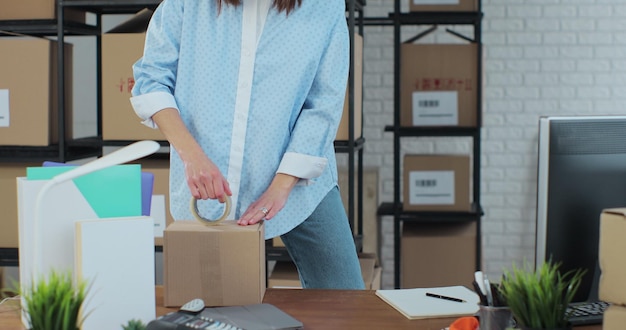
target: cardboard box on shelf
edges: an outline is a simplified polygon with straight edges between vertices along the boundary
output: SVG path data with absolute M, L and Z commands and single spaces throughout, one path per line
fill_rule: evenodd
M 180 306 L 195 298 L 202 298 L 207 306 L 229 306 L 261 303 L 266 289 L 264 223 L 244 227 L 237 225 L 235 221 L 223 221 L 217 225 L 207 226 L 195 221 L 175 221 L 166 228 L 164 236 L 164 304 L 167 308 Z
M 477 78 L 477 46 L 473 44 L 401 44 L 401 93 L 400 100 L 401 126 L 448 126 L 477 127 L 477 95 L 479 89 Z
M 434 11 L 474 11 L 478 10 L 478 4 L 477 0 L 410 0 L 409 10 L 413 12 Z
M 159 232 L 163 231 L 170 224 L 175 221 L 174 220 L 170 212 L 169 203 L 169 160 L 164 159 L 162 160 L 143 160 L 138 162 L 142 167 L 142 171 L 151 173 L 154 175 L 153 194 L 155 196 L 163 196 L 163 203 L 165 210 L 165 223 L 158 223 L 155 217 L 155 225 L 161 228 L 154 228 Z M 163 237 L 162 236 L 155 235 L 155 245 L 159 246 L 163 246 Z M 153 208 L 160 207 L 157 205 L 152 205 Z
M 58 118 L 59 113 L 58 104 L 57 57 L 58 59 L 57 42 L 43 38 L 27 37 L 23 38 L 6 38 L 0 39 L 0 53 L 4 55 L 0 65 L 0 145 L 27 146 L 45 146 L 56 143 L 59 139 Z M 65 99 L 64 121 L 65 125 L 65 135 L 68 139 L 72 138 L 72 45 L 66 42 L 64 51 Z
M 452 224 L 448 223 L 444 224 L 431 223 L 427 224 L 404 222 L 402 227 L 401 248 L 401 288 L 428 287 L 462 285 L 472 289 L 473 275 L 476 268 L 476 244 L 477 238 L 475 222 Z
M 17 177 L 26 177 L 26 167 L 39 166 L 42 164 L 28 163 L 0 163 L 0 210 L 2 210 L 2 217 L 0 217 L 0 243 L 0 248 L 19 248 L 18 218 Z
M 403 169 L 403 210 L 408 211 L 471 211 L 470 180 L 470 155 L 405 155 Z
M 57 19 L 57 8 L 55 0 L 21 0 L 17 1 L 9 0 L 0 1 L 0 6 L 3 10 L 0 10 L 0 20 L 38 20 Z M 64 11 L 64 16 L 66 21 L 72 21 L 81 23 L 85 23 L 86 15 L 84 11 L 83 11 L 72 8 L 66 8 Z
M 274 266 L 268 279 L 268 288 L 277 288 L 298 289 L 302 288 L 297 269 L 294 263 L 290 261 L 277 261 Z
M 126 21 L 102 35 L 102 131 L 104 140 L 141 140 L 145 139 L 158 140 L 166 140 L 159 130 L 150 128 L 142 124 L 140 119 L 135 113 L 130 103 L 131 91 L 134 85 L 132 66 L 143 54 L 145 35 L 145 31 L 152 14 L 152 10 L 144 9 Z
M 626 306 L 616 305 L 610 305 L 605 311 L 603 315 L 603 319 L 602 330 L 623 330 L 626 323 Z
M 354 42 L 354 57 L 353 61 L 354 65 L 353 73 L 354 77 L 354 88 L 353 101 L 354 108 L 353 112 L 354 132 L 354 139 L 359 139 L 362 135 L 362 104 L 363 70 L 363 37 L 357 33 L 355 33 L 353 38 Z M 336 140 L 349 140 L 349 85 L 346 91 L 342 117 L 336 135 Z
M 268 288 L 274 288 L 301 289 L 302 287 L 296 267 L 294 263 L 290 261 L 277 261 L 268 279 Z M 361 268 L 361 272 L 366 290 L 378 290 L 381 286 L 381 279 L 382 269 L 379 264 L 375 254 L 371 253 L 362 253 L 358 255 Z
M 603 210 L 600 217 L 599 250 L 599 264 L 601 272 L 599 287 L 599 298 L 604 301 L 616 304 L 626 305 L 626 282 L 623 281 L 626 277 L 626 257 L 623 252 L 626 251 L 626 224 L 626 208 L 614 208 Z

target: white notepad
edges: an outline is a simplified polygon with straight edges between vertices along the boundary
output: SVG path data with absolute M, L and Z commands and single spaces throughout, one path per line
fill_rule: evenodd
M 146 323 L 155 318 L 155 266 L 153 229 L 154 223 L 151 217 L 139 216 L 141 217 L 124 217 L 75 222 L 76 236 L 76 253 L 75 272 L 78 277 L 88 281 L 89 289 L 83 308 L 88 314 L 81 328 L 85 330 L 118 329 L 132 319 L 137 319 Z
M 447 287 L 417 288 L 409 289 L 381 290 L 377 290 L 376 295 L 393 307 L 409 319 L 414 319 L 461 316 L 475 314 L 479 308 L 479 296 L 473 291 L 463 286 L 449 286 Z M 427 296 L 426 293 L 431 293 L 444 296 L 458 298 L 466 302 L 460 302 L 437 298 Z

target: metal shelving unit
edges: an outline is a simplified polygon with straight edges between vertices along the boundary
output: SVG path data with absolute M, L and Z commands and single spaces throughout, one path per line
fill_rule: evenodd
M 96 54 L 101 54 L 102 16 L 112 14 L 133 14 L 145 8 L 155 9 L 162 0 L 57 0 L 57 19 L 35 20 L 10 20 L 0 21 L 0 36 L 26 35 L 55 37 L 58 42 L 62 44 L 67 36 L 94 36 L 96 40 Z M 101 57 L 97 55 L 96 62 L 96 72 L 97 104 L 96 109 L 97 132 L 95 136 L 77 139 L 65 139 L 65 80 L 64 71 L 59 69 L 57 83 L 59 87 L 57 99 L 59 110 L 58 123 L 59 143 L 42 147 L 18 146 L 0 146 L 0 162 L 38 162 L 43 160 L 62 162 L 102 156 L 103 147 L 124 146 L 136 141 L 103 141 L 102 136 L 102 101 L 101 86 L 102 68 Z M 360 250 L 362 238 L 363 153 L 364 139 L 360 138 L 334 142 L 336 153 L 347 153 L 349 158 L 349 203 L 348 218 L 353 229 L 356 220 L 358 230 L 354 237 Z M 357 30 L 363 36 L 363 9 L 366 0 L 346 0 L 347 20 L 351 35 Z M 66 21 L 64 11 L 67 8 L 82 10 L 96 15 L 96 23 L 92 25 Z M 17 248 L 0 248 L 0 266 L 16 266 L 18 253 Z M 350 117 L 353 118 L 354 104 L 354 91 L 353 62 L 351 60 L 349 81 Z M 283 248 L 274 248 L 269 245 L 268 250 L 268 259 L 283 258 L 287 251 Z M 63 68 L 65 56 L 64 47 L 58 47 L 57 66 Z M 349 121 L 349 136 L 354 136 L 355 127 L 353 121 Z M 351 59 L 354 54 L 354 46 L 351 38 Z M 159 141 L 162 146 L 168 146 L 167 141 Z M 354 189 L 355 178 L 358 184 L 356 193 Z M 157 154 L 156 158 L 164 158 Z
M 474 12 L 417 12 L 403 13 L 400 9 L 400 1 L 396 0 L 394 11 L 385 18 L 373 18 L 367 22 L 372 25 L 394 25 L 394 125 L 386 126 L 384 130 L 393 133 L 394 155 L 394 191 L 393 202 L 382 203 L 378 209 L 378 216 L 393 216 L 394 230 L 394 288 L 401 288 L 401 247 L 402 223 L 437 224 L 460 224 L 476 222 L 476 269 L 480 268 L 481 245 L 480 232 L 480 220 L 483 214 L 482 208 L 480 204 L 480 172 L 481 110 L 482 106 L 481 93 L 482 80 L 481 30 L 481 23 L 482 17 L 480 0 L 478 0 L 478 10 Z M 450 30 L 448 32 L 479 45 L 478 49 L 477 78 L 477 119 L 475 127 L 440 126 L 436 127 L 413 127 L 401 126 L 400 117 L 400 92 L 401 88 L 400 75 L 401 70 L 400 59 L 401 30 L 404 25 L 434 25 L 423 34 L 428 33 L 438 25 L 472 25 L 474 30 L 474 38 L 471 40 Z M 466 137 L 471 138 L 473 143 L 472 152 L 473 163 L 472 188 L 472 208 L 470 212 L 426 211 L 404 211 L 400 194 L 402 181 L 401 164 L 401 150 L 402 140 L 409 137 Z

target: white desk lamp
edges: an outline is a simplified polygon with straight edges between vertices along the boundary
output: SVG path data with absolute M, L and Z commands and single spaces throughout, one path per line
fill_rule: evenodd
M 87 174 L 113 166 L 139 159 L 154 153 L 161 147 L 157 142 L 148 140 L 139 141 L 117 150 L 111 153 L 61 174 L 57 175 L 48 181 L 40 190 L 37 196 L 35 207 L 35 219 L 33 231 L 34 235 L 34 243 L 33 248 L 35 261 L 33 267 L 33 280 L 38 274 L 38 268 L 41 261 L 39 228 L 43 217 L 41 213 L 41 206 L 44 198 L 49 189 L 58 184 Z

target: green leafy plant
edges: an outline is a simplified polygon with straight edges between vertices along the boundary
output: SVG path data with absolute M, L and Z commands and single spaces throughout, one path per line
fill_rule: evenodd
M 83 281 L 74 281 L 71 272 L 61 273 L 56 271 L 52 271 L 47 278 L 33 281 L 30 285 L 23 288 L 20 292 L 24 299 L 25 303 L 24 308 L 28 315 L 29 328 L 32 330 L 48 330 L 52 329 L 61 330 L 79 330 L 84 319 L 80 317 L 81 309 L 87 293 L 87 284 Z
M 568 326 L 567 306 L 572 300 L 580 284 L 585 271 L 580 269 L 571 270 L 563 274 L 559 271 L 560 263 L 555 263 L 548 261 L 534 271 L 528 269 L 526 263 L 522 269 L 513 265 L 512 270 L 505 272 L 499 288 L 502 295 L 506 300 L 519 327 L 535 329 L 553 329 L 564 328 Z
M 145 330 L 147 326 L 140 320 L 135 319 L 128 321 L 129 322 L 125 325 L 122 325 L 123 330 Z

